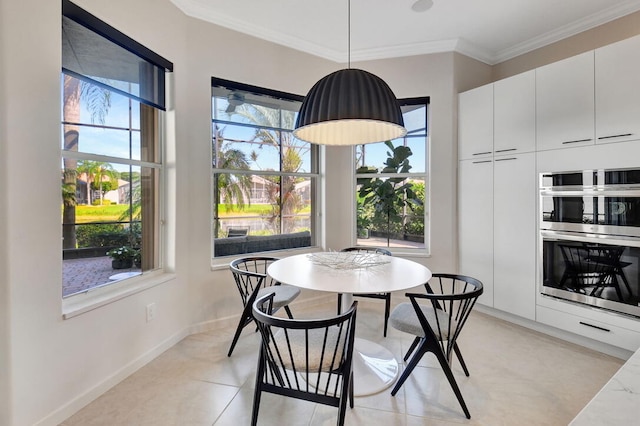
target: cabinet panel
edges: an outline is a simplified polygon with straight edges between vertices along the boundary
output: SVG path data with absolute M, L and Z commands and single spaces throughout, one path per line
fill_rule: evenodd
M 459 94 L 459 112 L 458 121 L 459 159 L 467 159 L 483 157 L 491 155 L 493 150 L 493 85 L 487 85 Z
M 640 139 L 640 35 L 596 50 L 595 55 L 595 73 L 596 143 L 615 142 Z
M 467 160 L 459 162 L 459 267 L 460 273 L 479 279 L 483 283 L 484 291 L 478 302 L 493 308 L 493 202 L 493 163 L 491 159 L 486 160 Z
M 591 51 L 536 69 L 536 108 L 537 150 L 555 149 L 590 144 L 594 144 L 594 52 Z
M 535 287 L 536 231 L 536 189 L 535 152 L 494 159 L 494 307 L 501 310 L 533 320 L 535 319 L 536 291 Z
M 537 306 L 537 321 L 551 326 L 605 343 L 632 351 L 636 351 L 640 346 L 640 333 L 636 331 L 631 330 L 607 323 L 598 321 L 588 317 L 583 317 L 564 312 L 559 311 L 542 306 Z
M 535 71 L 529 71 L 494 83 L 494 155 L 527 152 L 535 152 L 535 135 L 536 111 L 535 88 Z

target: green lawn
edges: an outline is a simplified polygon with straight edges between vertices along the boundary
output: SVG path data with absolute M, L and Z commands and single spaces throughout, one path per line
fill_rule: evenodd
M 118 221 L 121 216 L 127 211 L 129 205 L 122 204 L 118 205 L 108 205 L 100 206 L 80 205 L 76 206 L 76 223 L 99 222 L 105 222 Z M 250 216 L 271 215 L 272 211 L 271 205 L 256 205 L 246 206 L 242 209 L 231 209 L 229 205 L 220 205 L 220 217 L 229 216 Z M 298 212 L 299 213 L 309 212 L 310 208 L 308 207 Z
M 250 206 L 246 206 L 242 209 L 232 209 L 230 205 L 224 204 L 219 206 L 220 208 L 219 213 L 221 217 L 226 216 L 254 216 L 267 215 L 267 216 L 272 214 L 272 206 L 263 204 L 255 204 Z M 296 212 L 297 213 L 310 213 L 310 207 L 306 207 Z
M 123 204 L 119 205 L 112 205 L 98 206 L 80 205 L 76 206 L 76 223 L 99 222 L 103 222 L 118 221 L 121 216 L 128 210 L 128 205 Z

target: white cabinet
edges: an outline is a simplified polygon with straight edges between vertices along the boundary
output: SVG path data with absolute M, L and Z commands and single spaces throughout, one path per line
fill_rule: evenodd
M 494 83 L 494 129 L 493 150 L 495 155 L 529 152 L 535 151 L 536 145 L 535 122 L 536 124 L 535 71 L 529 71 Z
M 486 157 L 491 155 L 493 150 L 493 85 L 487 85 L 459 94 L 458 138 L 459 144 L 459 159 L 466 159 Z
M 484 305 L 493 307 L 493 164 L 493 160 L 489 159 L 463 160 L 459 162 L 459 256 L 459 273 L 479 279 L 483 283 L 484 293 L 480 297 L 478 302 Z
M 531 71 L 460 94 L 459 129 L 459 247 L 459 270 L 461 274 L 472 276 L 483 282 L 484 292 L 479 300 L 481 304 L 533 319 L 535 314 L 535 171 L 535 72 Z
M 536 180 L 535 152 L 494 158 L 493 200 L 493 226 L 494 308 L 535 321 L 535 307 L 536 293 L 535 282 L 536 272 L 535 268 L 536 250 Z
M 615 142 L 640 139 L 640 35 L 595 50 L 595 95 L 596 143 Z
M 594 144 L 594 52 L 590 51 L 567 59 L 544 66 L 536 69 L 536 108 L 537 150 L 544 150 L 591 144 Z
M 640 322 L 634 318 L 615 314 L 602 310 L 587 307 L 577 304 L 541 296 L 538 301 L 536 321 L 563 330 L 614 346 L 626 349 L 630 351 L 636 351 L 640 346 Z
M 535 202 L 536 198 L 535 173 L 535 153 L 525 153 L 484 159 L 462 160 L 459 165 L 459 273 L 480 279 L 484 286 L 484 293 L 479 300 L 481 304 L 530 319 L 535 319 L 535 263 L 536 231 Z
M 535 71 L 530 71 L 459 94 L 459 160 L 467 159 L 488 158 L 492 156 L 535 151 Z

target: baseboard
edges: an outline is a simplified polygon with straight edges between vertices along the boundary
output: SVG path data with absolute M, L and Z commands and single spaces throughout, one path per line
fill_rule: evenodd
M 614 346 L 582 336 L 553 327 L 538 322 L 514 315 L 479 304 L 475 304 L 474 310 L 532 330 L 575 344 L 624 360 L 626 360 L 634 353 L 625 349 Z
M 34 426 L 56 426 L 76 413 L 99 397 L 126 378 L 189 335 L 216 330 L 222 328 L 235 327 L 239 319 L 239 314 L 218 319 L 194 324 L 171 336 L 158 345 L 123 367 L 115 373 L 37 422 Z M 302 309 L 306 306 L 324 302 L 336 301 L 334 296 L 320 294 L 316 296 L 297 300 L 291 305 L 293 310 Z
M 123 367 L 115 373 L 80 395 L 70 401 L 34 424 L 34 426 L 56 426 L 76 413 L 132 374 L 183 339 L 188 336 L 187 329 L 186 329 L 166 339 L 158 345 Z

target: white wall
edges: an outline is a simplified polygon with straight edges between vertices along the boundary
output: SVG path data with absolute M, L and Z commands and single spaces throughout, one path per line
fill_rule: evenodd
M 71 319 L 63 321 L 61 313 L 61 291 L 60 162 L 60 137 L 61 2 L 41 0 L 0 0 L 2 5 L 2 59 L 0 73 L 3 82 L 0 108 L 3 118 L 3 186 L 3 228 L 6 223 L 6 238 L 2 238 L 3 286 L 8 284 L 10 315 L 10 339 L 2 338 L 0 349 L 10 356 L 9 396 L 0 393 L 2 404 L 8 401 L 12 405 L 6 425 L 57 424 L 87 401 L 94 387 L 109 385 L 111 377 L 136 366 L 136 362 L 174 336 L 178 336 L 189 324 L 186 237 L 176 241 L 178 255 L 174 280 Z M 132 2 L 122 0 L 107 2 L 92 0 L 78 3 L 150 48 L 173 61 L 178 69 L 185 70 L 184 17 L 167 1 L 143 0 Z M 145 305 L 152 302 L 158 303 L 158 318 L 152 323 L 145 323 Z M 175 107 L 185 109 L 185 97 L 178 94 Z M 182 86 L 187 77 L 182 73 L 176 79 L 176 86 Z M 187 192 L 177 195 L 181 204 L 187 205 Z M 184 223 L 178 225 L 178 236 L 186 234 Z M 185 141 L 184 130 L 178 129 L 178 137 Z
M 238 314 L 239 300 L 225 264 L 213 271 L 210 266 L 210 78 L 214 76 L 302 95 L 320 78 L 342 66 L 181 15 L 168 0 L 78 0 L 77 4 L 174 63 L 173 110 L 167 114 L 173 131 L 168 135 L 176 146 L 168 152 L 170 206 L 167 216 L 170 230 L 169 265 L 176 274 L 173 280 L 74 318 L 62 321 L 60 296 L 61 288 L 59 161 L 60 129 L 60 2 L 43 0 L 1 0 L 2 44 L 0 70 L 0 128 L 4 200 L 1 212 L 0 245 L 1 267 L 0 297 L 10 309 L 9 338 L 0 325 L 0 350 L 10 358 L 0 357 L 0 368 L 10 368 L 12 375 L 7 385 L 0 384 L 0 410 L 10 417 L 6 425 L 56 424 L 167 345 L 197 325 Z M 399 97 L 431 96 L 431 203 L 430 208 L 432 257 L 417 259 L 435 270 L 452 270 L 455 266 L 455 119 L 454 54 L 438 54 L 355 64 L 384 78 Z M 324 169 L 329 191 L 325 219 L 326 247 L 336 248 L 346 245 L 351 219 L 351 172 L 347 149 L 329 149 Z M 145 323 L 145 305 L 156 302 L 159 316 L 152 323 Z
M 429 258 L 412 258 L 423 263 L 433 271 L 442 272 L 456 271 L 457 259 L 456 250 L 457 228 L 455 208 L 456 202 L 456 151 L 457 142 L 454 138 L 454 129 L 456 125 L 453 114 L 457 95 L 454 89 L 454 62 L 455 54 L 451 53 L 434 54 L 384 60 L 362 62 L 354 65 L 374 73 L 385 80 L 390 86 L 398 98 L 425 96 L 430 96 L 430 139 L 429 162 L 430 180 L 427 184 L 427 192 L 431 195 L 429 210 L 431 253 Z
M 0 243 L 0 424 L 9 425 L 11 401 L 10 385 L 11 375 L 9 329 L 9 295 L 8 272 L 8 244 Z M 0 188 L 7 188 L 8 175 L 7 164 L 7 122 L 7 113 L 6 102 L 1 101 L 7 98 L 7 81 L 5 77 L 3 63 L 7 60 L 6 53 L 8 21 L 8 8 L 4 2 L 0 2 Z M 0 241 L 7 241 L 8 225 L 7 209 L 9 202 L 7 191 L 2 190 L 0 196 Z

